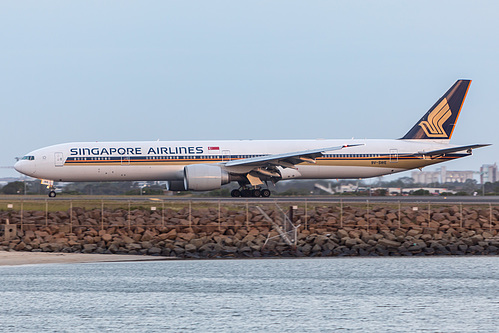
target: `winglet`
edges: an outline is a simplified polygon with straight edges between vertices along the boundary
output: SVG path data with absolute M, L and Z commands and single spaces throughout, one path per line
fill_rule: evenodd
M 417 139 L 442 140 L 450 140 L 458 118 L 461 109 L 470 85 L 471 80 L 458 80 L 429 110 L 411 129 L 401 140 Z

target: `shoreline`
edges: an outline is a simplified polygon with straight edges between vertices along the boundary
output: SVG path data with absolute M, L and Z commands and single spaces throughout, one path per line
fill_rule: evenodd
M 1 251 L 0 252 L 0 266 L 16 266 L 23 265 L 46 264 L 60 264 L 83 263 L 112 262 L 148 261 L 167 260 L 173 260 L 173 257 L 159 256 L 134 255 L 118 254 L 100 254 L 78 253 L 43 252 L 2 251 Z
M 409 258 L 413 259 L 420 258 L 470 258 L 497 257 L 497 255 L 445 255 L 423 256 L 366 256 L 368 257 L 352 256 L 308 257 L 274 257 L 244 258 L 232 257 L 234 258 L 182 258 L 162 256 L 138 255 L 116 254 L 98 254 L 76 253 L 48 252 L 7 251 L 0 251 L 0 267 L 5 266 L 17 266 L 47 264 L 60 264 L 93 263 L 134 262 L 157 261 L 169 261 L 173 260 L 177 261 L 192 260 L 244 260 L 248 259 L 259 260 L 290 259 L 288 260 L 299 259 L 353 259 L 398 258 Z

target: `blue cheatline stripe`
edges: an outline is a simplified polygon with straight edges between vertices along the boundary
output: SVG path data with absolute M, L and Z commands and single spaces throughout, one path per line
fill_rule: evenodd
M 237 155 L 223 156 L 219 155 L 211 156 L 181 155 L 179 156 L 146 156 L 130 157 L 126 156 L 100 157 L 68 157 L 64 163 L 68 165 L 99 164 L 115 164 L 124 162 L 127 163 L 163 163 L 185 161 L 214 162 L 222 162 L 230 160 L 239 160 L 254 157 L 267 156 L 265 155 Z M 412 154 L 406 155 L 401 154 L 397 155 L 377 154 L 328 154 L 322 157 L 316 159 L 323 161 L 386 161 L 395 158 L 399 160 L 421 160 L 421 155 Z M 454 154 L 436 157 L 440 159 L 450 160 L 462 157 L 468 156 L 468 154 Z

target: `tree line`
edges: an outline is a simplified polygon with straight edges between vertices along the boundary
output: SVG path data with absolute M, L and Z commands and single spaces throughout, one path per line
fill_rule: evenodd
M 393 187 L 398 188 L 429 187 L 444 188 L 457 192 L 456 195 L 473 195 L 475 192 L 480 195 L 499 195 L 499 182 L 480 184 L 475 180 L 468 180 L 463 183 L 441 183 L 421 184 L 415 183 L 411 177 L 402 177 L 392 181 L 380 181 L 376 184 L 353 180 L 342 180 L 331 182 L 320 180 L 302 180 L 281 182 L 269 187 L 276 195 L 302 196 L 307 195 L 326 195 L 327 193 L 314 187 L 316 183 L 326 186 L 330 183 L 333 188 L 340 185 L 346 185 L 354 182 L 360 187 L 377 189 L 371 191 L 371 195 L 383 196 L 389 194 L 383 188 Z M 61 193 L 71 195 L 162 195 L 166 189 L 164 183 L 154 182 L 76 182 L 74 183 L 66 183 L 58 187 Z M 48 193 L 47 185 L 41 185 L 41 180 L 32 180 L 28 181 L 17 181 L 11 182 L 0 188 L 0 193 L 8 195 L 18 194 L 39 195 Z M 202 196 L 230 196 L 230 188 L 237 188 L 235 183 L 217 190 L 201 193 Z M 429 195 L 428 191 L 421 189 L 413 193 L 413 195 Z M 344 195 L 369 195 L 365 190 Z M 179 195 L 187 194 L 191 192 L 178 192 Z M 453 194 L 447 192 L 441 194 L 448 196 Z

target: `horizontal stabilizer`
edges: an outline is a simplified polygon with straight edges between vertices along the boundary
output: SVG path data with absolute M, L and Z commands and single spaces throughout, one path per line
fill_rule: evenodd
M 462 151 L 466 151 L 471 154 L 471 150 L 474 149 L 484 147 L 491 145 L 492 144 L 474 144 L 476 145 L 471 145 L 455 147 L 450 148 L 442 149 L 426 152 L 419 152 L 418 154 L 420 155 L 431 156 L 448 154 Z

